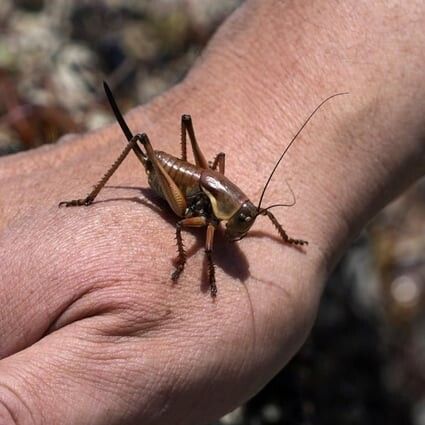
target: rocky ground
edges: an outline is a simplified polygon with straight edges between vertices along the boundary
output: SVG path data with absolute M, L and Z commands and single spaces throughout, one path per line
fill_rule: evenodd
M 402 424 L 425 425 L 425 182 L 422 181 L 381 213 L 351 248 L 329 280 L 316 324 L 303 349 L 279 375 L 260 393 L 245 405 L 220 420 L 220 424 L 249 425 L 282 424 L 349 425 Z M 124 110 L 149 99 L 179 81 L 196 58 L 216 27 L 242 0 L 213 1 L 177 0 L 144 1 L 128 0 L 104 0 L 86 1 L 0 0 L 0 156 L 54 142 L 63 134 L 96 128 L 112 120 L 102 92 L 101 81 L 107 78 Z

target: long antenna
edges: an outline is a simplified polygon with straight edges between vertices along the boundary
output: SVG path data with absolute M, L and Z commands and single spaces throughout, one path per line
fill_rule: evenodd
M 262 201 L 266 190 L 276 170 L 284 156 L 294 142 L 310 120 L 321 107 L 328 101 L 333 98 L 337 96 L 344 95 L 348 94 L 348 92 L 342 92 L 344 93 L 339 93 L 331 95 L 320 103 L 309 116 L 300 128 L 287 146 L 277 162 L 276 163 L 269 177 L 268 178 L 261 194 L 257 210 L 260 210 Z

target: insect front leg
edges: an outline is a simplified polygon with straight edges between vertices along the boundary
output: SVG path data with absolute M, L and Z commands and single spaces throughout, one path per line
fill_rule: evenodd
M 63 201 L 59 203 L 59 207 L 64 206 L 68 207 L 73 206 L 87 206 L 93 203 L 93 202 L 100 191 L 105 185 L 106 183 L 118 168 L 131 150 L 137 146 L 137 143 L 140 139 L 140 135 L 135 135 L 129 142 L 124 149 L 120 155 L 98 183 L 97 183 L 92 191 L 88 194 L 86 198 L 81 199 L 77 199 L 69 201 Z
M 183 227 L 203 227 L 207 225 L 206 218 L 202 216 L 193 217 L 185 218 L 176 223 L 176 236 L 178 256 L 176 268 L 172 275 L 172 281 L 176 282 L 184 269 L 186 263 L 187 257 L 184 247 L 183 241 L 181 233 Z
M 265 211 L 261 213 L 263 214 L 269 217 L 269 218 L 277 229 L 280 235 L 284 241 L 285 242 L 289 244 L 298 245 L 302 246 L 303 245 L 308 245 L 308 242 L 304 240 L 299 239 L 295 239 L 291 237 L 289 237 L 278 221 L 275 217 L 270 211 L 266 210 Z
M 213 241 L 214 239 L 215 227 L 212 223 L 208 223 L 206 238 L 205 253 L 207 258 L 208 264 L 208 275 L 210 288 L 212 297 L 216 297 L 217 291 L 216 281 L 215 276 L 215 266 L 212 257 Z
M 183 227 L 202 227 L 207 226 L 205 252 L 208 263 L 208 275 L 210 288 L 212 297 L 216 297 L 217 291 L 215 276 L 215 266 L 212 259 L 212 251 L 215 227 L 213 224 L 207 222 L 206 218 L 202 216 L 192 217 L 183 219 L 178 222 L 176 226 L 176 237 L 178 254 L 178 258 L 176 268 L 172 275 L 172 280 L 176 283 L 184 269 L 186 263 L 187 257 L 181 233 Z

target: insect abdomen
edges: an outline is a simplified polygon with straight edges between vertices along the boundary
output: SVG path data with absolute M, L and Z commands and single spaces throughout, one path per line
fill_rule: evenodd
M 175 157 L 162 151 L 155 151 L 155 154 L 158 160 L 165 170 L 184 194 L 189 194 L 200 190 L 199 184 L 202 170 L 198 167 L 192 164 Z

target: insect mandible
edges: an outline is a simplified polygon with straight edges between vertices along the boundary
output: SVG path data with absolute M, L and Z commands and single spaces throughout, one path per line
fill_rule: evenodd
M 132 149 L 144 167 L 147 174 L 150 187 L 167 202 L 173 211 L 180 219 L 176 225 L 176 235 L 178 256 L 177 263 L 171 277 L 174 282 L 178 280 L 185 267 L 187 257 L 181 233 L 183 227 L 206 227 L 205 253 L 208 264 L 208 274 L 211 296 L 215 297 L 217 293 L 214 262 L 212 256 L 215 230 L 222 221 L 226 223 L 225 236 L 230 241 L 240 240 L 247 234 L 259 215 L 267 216 L 276 228 L 283 241 L 288 244 L 299 245 L 308 245 L 307 241 L 290 237 L 269 209 L 279 206 L 289 206 L 294 204 L 276 204 L 265 208 L 261 207 L 264 195 L 273 175 L 284 156 L 308 122 L 322 105 L 332 98 L 347 93 L 337 93 L 322 101 L 310 115 L 294 136 L 276 163 L 263 189 L 257 207 L 252 203 L 240 188 L 225 176 L 225 153 L 219 153 L 211 163 L 206 160 L 197 142 L 191 118 L 188 114 L 181 117 L 181 159 L 161 151 L 154 150 L 146 133 L 133 135 L 125 121 L 106 82 L 104 82 L 104 88 L 111 107 L 128 143 L 120 155 L 86 198 L 60 202 L 58 206 L 87 206 L 92 204 L 98 194 Z M 187 162 L 187 134 L 191 143 L 195 164 Z

